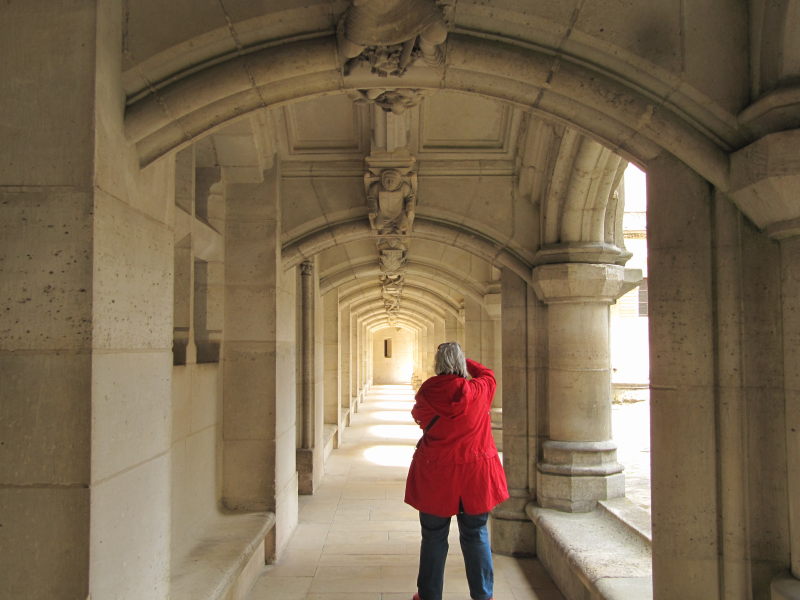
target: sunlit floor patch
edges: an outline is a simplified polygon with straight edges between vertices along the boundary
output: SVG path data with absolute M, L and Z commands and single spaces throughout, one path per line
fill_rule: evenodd
M 417 440 L 421 435 L 421 429 L 416 425 L 373 425 L 368 428 L 369 435 L 379 438 L 387 439 Z
M 383 410 L 381 411 L 372 411 L 371 417 L 379 421 L 393 422 L 400 424 L 412 424 L 412 418 L 409 411 L 395 411 Z
M 368 447 L 364 451 L 364 457 L 373 464 L 384 466 L 401 467 L 409 465 L 415 449 L 414 446 L 398 445 L 377 445 Z
M 410 401 L 378 401 L 370 403 L 370 407 L 378 408 L 384 410 L 391 410 L 404 411 L 405 416 L 409 418 L 409 413 L 414 404 Z

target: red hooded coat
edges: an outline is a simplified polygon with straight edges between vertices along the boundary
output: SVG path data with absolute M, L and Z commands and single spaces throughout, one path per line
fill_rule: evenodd
M 492 435 L 490 409 L 496 386 L 493 371 L 467 358 L 467 367 L 472 380 L 449 374 L 432 377 L 424 382 L 417 393 L 412 415 L 423 431 L 436 416 L 440 416 L 428 431 L 423 434 L 410 466 L 406 485 L 405 502 L 422 512 L 444 517 L 457 514 L 461 505 L 466 514 L 479 514 L 487 512 L 509 497 L 505 476 Z

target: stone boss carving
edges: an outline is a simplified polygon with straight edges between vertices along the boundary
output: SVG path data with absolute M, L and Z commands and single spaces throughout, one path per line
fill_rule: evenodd
M 354 0 L 341 19 L 337 30 L 338 48 L 343 64 L 343 71 L 345 76 L 357 62 L 366 61 L 372 72 L 382 77 L 403 75 L 411 64 L 421 56 L 426 63 L 433 65 L 441 64 L 443 57 L 441 46 L 447 37 L 447 29 L 441 9 L 434 0 Z

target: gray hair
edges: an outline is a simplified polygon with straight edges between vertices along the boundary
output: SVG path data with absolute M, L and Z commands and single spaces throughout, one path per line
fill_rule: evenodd
M 435 358 L 435 372 L 437 375 L 450 374 L 454 374 L 468 379 L 468 374 L 464 352 L 461 347 L 457 342 L 446 342 L 439 345 L 437 351 Z

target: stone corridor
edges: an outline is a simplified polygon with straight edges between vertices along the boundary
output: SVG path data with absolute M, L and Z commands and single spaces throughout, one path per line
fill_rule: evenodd
M 800 0 L 709 1 L 463 0 L 96 0 L 39 2 L 6 0 L 0 10 L 0 64 L 4 82 L 0 158 L 0 574 L 0 600 L 240 600 L 252 599 L 410 600 L 416 580 L 417 518 L 401 501 L 407 461 L 419 432 L 408 419 L 410 388 L 398 400 L 377 384 L 419 383 L 432 376 L 436 345 L 458 340 L 467 355 L 494 369 L 498 385 L 492 408 L 511 497 L 493 511 L 492 546 L 497 555 L 497 600 L 564 597 L 577 600 L 800 600 Z M 649 375 L 638 379 L 613 364 L 613 351 L 646 329 L 647 341 L 635 352 Z M 613 386 L 648 386 L 648 403 L 615 408 Z M 467 599 L 457 544 L 449 567 L 448 598 Z M 641 170 L 645 197 L 626 224 L 636 187 L 624 183 L 629 164 Z M 629 413 L 644 424 L 616 427 Z M 626 429 L 634 446 L 613 436 Z M 611 325 L 635 320 L 622 334 Z
M 408 415 L 414 400 L 411 386 L 374 386 L 345 433 L 345 443 L 331 454 L 321 486 L 314 496 L 301 496 L 299 524 L 278 564 L 269 565 L 248 596 L 248 600 L 409 600 L 415 591 L 419 530 L 416 511 L 402 502 L 405 476 L 419 430 Z M 495 555 L 495 600 L 563 600 L 561 596 L 537 559 L 518 559 Z M 444 600 L 465 599 L 469 597 L 458 541 L 456 523 L 451 526 L 450 551 L 446 574 Z

